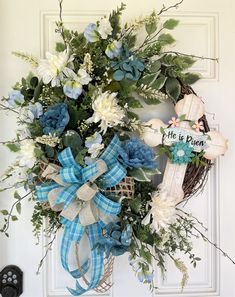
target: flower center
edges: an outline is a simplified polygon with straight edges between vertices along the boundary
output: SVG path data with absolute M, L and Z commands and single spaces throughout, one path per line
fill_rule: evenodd
M 184 150 L 180 149 L 182 150 L 178 150 L 177 152 L 177 156 L 180 157 L 184 156 L 185 154 Z

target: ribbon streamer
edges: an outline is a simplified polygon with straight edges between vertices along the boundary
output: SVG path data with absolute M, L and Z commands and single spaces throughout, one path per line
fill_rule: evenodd
M 104 262 L 104 253 L 96 248 L 105 226 L 110 222 L 115 220 L 120 211 L 121 207 L 120 203 L 112 201 L 106 197 L 99 191 L 99 187 L 103 189 L 110 188 L 118 184 L 126 175 L 126 169 L 118 160 L 118 151 L 121 144 L 118 137 L 115 135 L 111 142 L 99 159 L 95 163 L 85 167 L 80 166 L 75 160 L 70 148 L 66 148 L 59 154 L 58 158 L 62 167 L 54 164 L 49 164 L 41 176 L 51 181 L 37 187 L 37 197 L 40 202 L 49 202 L 52 210 L 60 212 L 61 222 L 64 226 L 64 230 L 61 247 L 61 258 L 62 266 L 76 279 L 78 279 L 89 270 L 91 265 L 91 277 L 88 286 L 85 288 L 76 280 L 76 290 L 69 288 L 68 289 L 72 295 L 78 296 L 96 287 L 99 283 L 102 277 Z M 82 238 L 86 233 L 89 240 L 91 251 L 91 258 L 86 260 L 81 266 L 81 269 L 70 270 L 68 263 L 69 252 L 72 244 L 77 243 L 79 244 Z M 99 186 L 96 185 L 95 180 Z

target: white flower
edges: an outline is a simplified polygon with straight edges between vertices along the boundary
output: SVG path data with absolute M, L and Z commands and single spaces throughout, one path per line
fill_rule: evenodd
M 146 217 L 142 220 L 142 225 L 146 225 L 150 223 L 151 216 L 152 217 L 152 221 L 151 225 L 152 229 L 156 232 L 159 232 L 161 228 L 166 229 L 167 229 L 171 223 L 175 222 L 175 212 L 176 214 L 175 205 L 175 200 L 173 197 L 169 197 L 165 191 L 163 192 L 156 192 L 152 194 L 152 201 L 148 204 L 150 204 L 151 208 L 149 212 Z
M 19 165 L 23 167 L 25 167 L 32 168 L 36 162 L 35 150 L 35 146 L 34 141 L 30 139 L 26 139 L 21 142 L 20 152 L 19 161 Z
M 78 77 L 77 81 L 82 85 L 86 85 L 93 79 L 90 76 L 84 69 L 80 68 L 78 71 Z
M 46 54 L 46 59 L 40 61 L 37 71 L 40 78 L 42 79 L 44 84 L 47 84 L 51 82 L 52 87 L 53 86 L 59 86 L 61 80 L 65 77 L 63 76 L 75 78 L 73 77 L 77 75 L 73 72 L 73 70 L 67 67 L 69 63 L 73 61 L 73 56 L 69 56 L 69 54 L 68 50 L 59 53 L 53 54 L 52 54 L 48 52 Z
M 106 18 L 104 18 L 100 20 L 99 25 L 97 29 L 97 30 L 100 35 L 102 39 L 107 39 L 108 35 L 111 35 L 112 31 L 112 27 L 108 19 Z
M 88 153 L 91 154 L 91 158 L 94 159 L 99 155 L 100 151 L 104 148 L 104 144 L 94 143 L 96 144 L 94 144 L 88 149 Z
M 124 118 L 125 114 L 124 110 L 118 105 L 118 102 L 116 97 L 117 93 L 111 93 L 107 90 L 106 92 L 99 94 L 95 99 L 92 104 L 92 107 L 94 111 L 94 113 L 91 118 L 87 119 L 87 123 L 92 123 L 92 122 L 96 123 L 101 122 L 99 126 L 104 135 L 105 132 L 106 133 L 108 127 L 113 127 L 122 124 L 122 119 Z
M 33 123 L 34 119 L 34 114 L 30 111 L 28 107 L 25 107 L 21 108 L 21 109 L 19 113 L 19 117 L 20 121 L 27 123 Z

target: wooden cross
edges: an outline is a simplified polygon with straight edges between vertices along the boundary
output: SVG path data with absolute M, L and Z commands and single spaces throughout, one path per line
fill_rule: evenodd
M 193 94 L 185 95 L 185 96 L 182 100 L 178 101 L 175 107 L 176 114 L 180 117 L 185 117 L 186 121 L 180 121 L 179 127 L 170 129 L 167 137 L 165 144 L 169 145 L 173 142 L 172 137 L 172 134 L 176 128 L 177 133 L 173 134 L 177 138 L 176 136 L 181 137 L 182 141 L 186 142 L 195 138 L 194 144 L 199 145 L 199 150 L 196 145 L 193 151 L 200 151 L 203 149 L 205 153 L 204 158 L 211 160 L 225 153 L 227 149 L 227 141 L 218 131 L 211 131 L 203 135 L 203 132 L 197 132 L 190 127 L 190 122 L 196 122 L 205 114 L 204 105 L 199 97 Z M 182 186 L 187 167 L 187 164 L 174 164 L 168 159 L 165 170 L 162 183 L 160 187 L 161 191 L 166 191 L 169 196 L 175 198 L 176 203 L 181 201 L 184 197 Z M 155 147 L 162 144 L 163 135 L 161 130 L 167 131 L 168 126 L 158 119 L 153 119 L 143 124 L 144 128 L 142 138 L 146 144 L 152 147 Z M 200 147 L 204 141 L 205 146 Z M 204 140 L 196 140 L 198 139 L 202 139 L 204 136 Z M 181 130 L 182 134 L 179 134 Z

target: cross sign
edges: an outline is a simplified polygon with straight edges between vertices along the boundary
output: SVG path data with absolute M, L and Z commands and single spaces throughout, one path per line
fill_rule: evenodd
M 177 142 L 186 143 L 192 147 L 194 151 L 199 152 L 203 150 L 205 152 L 204 157 L 209 160 L 211 160 L 225 153 L 227 149 L 227 140 L 222 135 L 222 134 L 216 131 L 211 131 L 204 134 L 198 130 L 198 120 L 205 114 L 204 105 L 200 98 L 193 94 L 185 95 L 183 99 L 177 102 L 175 106 L 175 111 L 179 118 L 185 118 L 185 121 L 175 120 L 175 126 L 173 122 L 172 127 L 170 127 L 158 119 L 153 119 L 145 123 L 142 138 L 146 144 L 152 147 L 156 147 L 162 143 L 164 137 L 164 143 L 167 145 Z M 160 188 L 168 193 L 168 195 L 175 198 L 176 203 L 181 201 L 184 197 L 182 186 L 187 167 L 187 163 L 183 164 L 175 164 L 169 159 L 168 159 L 165 170 L 162 183 Z M 184 156 L 184 150 L 177 151 L 178 156 Z M 193 126 L 189 124 L 193 122 L 197 124 Z M 163 136 L 162 132 L 164 128 L 164 136 Z M 196 126 L 196 130 L 192 129 Z

